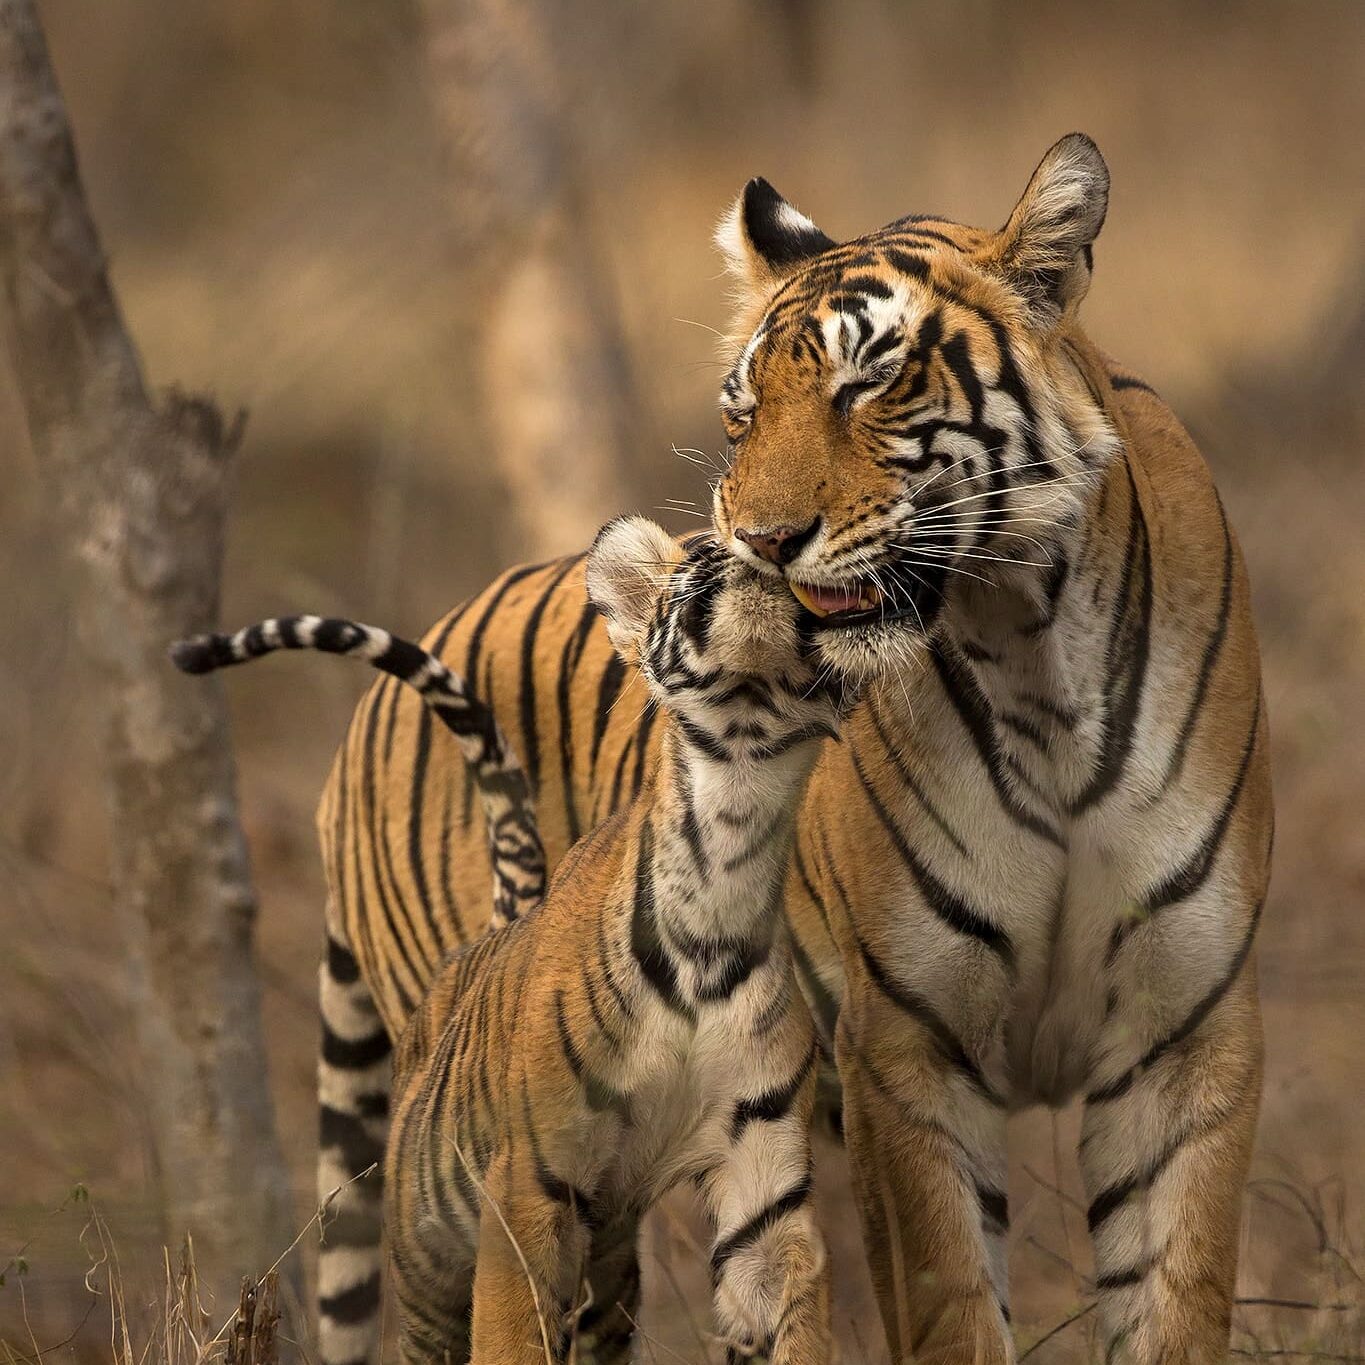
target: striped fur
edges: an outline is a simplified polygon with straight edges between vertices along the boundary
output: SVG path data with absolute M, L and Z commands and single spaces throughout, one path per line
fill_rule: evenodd
M 299 615 L 264 620 L 230 635 L 211 633 L 176 642 L 170 656 L 180 670 L 197 675 L 250 661 L 277 650 L 313 650 L 359 659 L 412 689 L 456 739 L 481 802 L 489 845 L 493 884 L 491 924 L 499 928 L 541 901 L 545 886 L 545 859 L 526 776 L 489 707 L 469 696 L 465 683 L 436 657 L 415 644 L 379 628 L 344 619 Z
M 363 1361 L 375 1347 L 380 1297 L 380 1170 L 388 1121 L 390 1040 L 374 1009 L 355 958 L 340 935 L 329 906 L 327 945 L 320 968 L 322 1038 L 318 1065 L 319 1113 L 319 1198 L 333 1206 L 319 1256 L 320 1344 L 327 1361 Z M 495 928 L 511 924 L 544 896 L 546 862 L 526 778 L 490 708 L 468 695 L 465 684 L 431 653 L 384 630 L 352 621 L 304 615 L 265 620 L 232 634 L 208 634 L 176 643 L 170 654 L 179 669 L 195 675 L 246 662 L 279 649 L 309 649 L 352 657 L 371 664 L 421 699 L 424 717 L 437 719 L 453 734 L 464 758 L 464 769 L 478 795 L 493 886 L 491 924 Z
M 884 589 L 876 620 L 828 627 L 824 648 L 847 668 L 888 667 L 818 763 L 802 808 L 784 902 L 824 1051 L 838 1054 L 847 1140 L 893 1359 L 1009 1360 L 1005 1127 L 1011 1109 L 1086 1096 L 1083 1150 L 1106 1349 L 1113 1360 L 1218 1360 L 1226 1347 L 1241 1192 L 1259 1098 L 1261 1047 L 1253 946 L 1267 879 L 1273 818 L 1257 647 L 1242 556 L 1201 457 L 1160 397 L 1092 345 L 1077 321 L 1108 180 L 1091 144 L 1071 137 L 1048 155 L 1002 231 L 914 217 L 838 247 L 760 182 L 744 194 L 723 236 L 739 280 L 735 364 L 721 398 L 735 453 L 717 496 L 716 524 L 735 554 L 810 590 L 876 582 Z M 488 862 L 463 770 L 434 758 L 421 708 L 391 685 L 362 701 L 318 814 L 337 936 L 353 951 L 366 1001 L 391 1032 L 401 1027 L 446 950 L 481 931 Z M 587 605 L 581 559 L 514 569 L 439 625 L 427 641 L 496 712 L 524 755 L 551 866 L 583 831 L 636 795 L 658 752 L 658 719 Z M 782 526 L 803 534 L 798 555 L 775 567 L 742 538 Z
M 660 711 L 660 759 L 633 801 L 571 849 L 538 912 L 465 948 L 441 971 L 396 1051 L 394 1128 L 386 1163 L 386 1223 L 400 1309 L 400 1354 L 403 1361 L 470 1360 L 476 1365 L 570 1359 L 611 1363 L 629 1358 L 640 1285 L 635 1241 L 640 1216 L 671 1187 L 691 1179 L 702 1194 L 715 1231 L 710 1263 L 720 1326 L 736 1360 L 761 1352 L 774 1365 L 821 1365 L 830 1358 L 825 1252 L 810 1209 L 810 1120 L 815 1088 L 813 1022 L 795 985 L 781 899 L 796 807 L 821 741 L 839 720 L 838 684 L 818 681 L 814 653 L 796 631 L 797 605 L 786 591 L 737 564 L 710 542 L 682 551 L 662 529 L 638 517 L 607 526 L 589 558 L 588 583 L 621 650 L 640 663 Z

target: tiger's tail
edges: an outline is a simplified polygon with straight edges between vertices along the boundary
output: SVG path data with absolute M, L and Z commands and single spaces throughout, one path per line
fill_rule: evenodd
M 385 630 L 350 620 L 304 615 L 266 619 L 232 634 L 208 633 L 177 642 L 169 650 L 173 664 L 188 674 L 202 674 L 245 662 L 280 649 L 307 649 L 357 658 L 415 689 L 455 738 L 472 772 L 486 817 L 493 875 L 492 925 L 496 928 L 517 918 L 544 896 L 547 866 L 526 775 L 489 707 L 468 694 L 464 681 L 428 651 Z
M 382 1163 L 389 1130 L 392 1042 L 374 1002 L 335 901 L 328 899 L 327 948 L 320 969 L 321 1047 L 318 1062 L 319 1133 L 318 1196 L 331 1210 L 318 1260 L 318 1346 L 321 1365 L 366 1365 L 378 1358 L 381 1322 Z M 413 688 L 454 736 L 471 768 L 486 813 L 493 873 L 493 926 L 511 921 L 544 893 L 545 860 L 534 817 L 528 782 L 487 705 L 469 696 L 463 681 L 430 653 L 383 630 L 350 621 L 303 615 L 263 621 L 233 634 L 209 634 L 178 642 L 170 652 L 175 665 L 189 674 L 204 674 L 282 649 L 309 649 L 359 658 Z
M 320 1223 L 316 1292 L 318 1358 L 322 1365 L 370 1365 L 379 1359 L 381 1324 L 383 1165 L 389 1130 L 392 1044 L 329 899 L 326 951 L 319 972 L 319 1000 L 322 1030 L 317 1070 L 319 1121 L 316 1164 L 318 1201 L 328 1214 Z

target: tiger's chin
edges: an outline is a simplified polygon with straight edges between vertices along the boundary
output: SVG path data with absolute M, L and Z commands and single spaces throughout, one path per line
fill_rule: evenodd
M 913 621 L 897 619 L 844 625 L 817 630 L 814 634 L 817 655 L 821 663 L 851 684 L 861 687 L 885 679 L 913 673 L 923 666 L 928 656 L 930 637 Z

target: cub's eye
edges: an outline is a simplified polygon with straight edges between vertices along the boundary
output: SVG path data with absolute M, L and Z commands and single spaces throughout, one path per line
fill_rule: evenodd
M 732 438 L 737 437 L 745 433 L 752 424 L 753 418 L 753 408 L 743 410 L 725 409 L 722 414 L 723 422 Z

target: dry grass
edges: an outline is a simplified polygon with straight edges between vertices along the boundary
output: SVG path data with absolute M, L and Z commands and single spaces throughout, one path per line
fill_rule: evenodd
M 13 1252 L 0 1274 L 0 1308 L 10 1307 L 17 1329 L 0 1329 L 0 1365 L 38 1365 L 73 1356 L 109 1365 L 277 1365 L 278 1355 L 312 1361 L 305 1314 L 277 1273 L 314 1227 L 322 1227 L 335 1190 L 270 1267 L 244 1279 L 238 1305 L 219 1322 L 202 1297 L 191 1239 L 184 1240 L 177 1258 L 163 1247 L 157 1275 L 131 1285 L 125 1276 L 114 1231 L 82 1186 L 46 1215 L 45 1226 L 59 1225 L 83 1261 L 83 1299 L 65 1333 L 51 1341 L 32 1323 L 28 1309 L 29 1244 Z M 1255 1179 L 1248 1190 L 1249 1229 L 1258 1210 L 1270 1212 L 1285 1234 L 1304 1233 L 1302 1262 L 1291 1269 L 1296 1292 L 1243 1292 L 1235 1302 L 1232 1359 L 1365 1363 L 1365 1260 L 1350 1238 L 1349 1208 L 1339 1181 L 1312 1187 L 1269 1176 Z M 714 1335 L 685 1280 L 704 1270 L 706 1255 L 695 1215 L 676 1198 L 660 1209 L 645 1240 L 646 1282 L 655 1284 L 655 1301 L 637 1322 L 640 1357 L 651 1364 L 714 1365 L 724 1359 L 725 1342 Z M 1055 1251 L 1039 1247 L 1056 1281 L 1076 1286 L 1076 1303 L 1045 1324 L 1015 1330 L 1019 1359 L 1042 1365 L 1075 1365 L 1100 1359 L 1091 1287 L 1082 1269 Z M 874 1313 L 840 1321 L 835 1365 L 884 1365 L 886 1357 Z M 551 1328 L 539 1313 L 544 1360 L 552 1362 Z M 835 1256 L 836 1278 L 852 1269 L 847 1257 Z M 580 1312 L 591 1303 L 585 1279 Z M 1047 1194 L 1066 1200 L 1061 1190 L 1049 1186 Z M 579 1359 L 576 1338 L 568 1359 Z M 393 1359 L 391 1336 L 385 1354 Z
M 63 1201 L 45 1215 L 33 1237 L 13 1253 L 0 1272 L 0 1365 L 37 1365 L 72 1353 L 113 1365 L 277 1365 L 281 1341 L 306 1363 L 311 1361 L 309 1315 L 279 1273 L 315 1228 L 321 1236 L 336 1199 L 348 1185 L 367 1178 L 377 1169 L 373 1165 L 327 1194 L 287 1247 L 264 1270 L 243 1276 L 238 1303 L 215 1328 L 214 1304 L 204 1301 L 192 1238 L 186 1235 L 174 1260 L 168 1247 L 160 1247 L 159 1276 L 142 1272 L 129 1286 L 113 1229 L 83 1184 L 74 1187 Z M 44 1346 L 30 1316 L 26 1282 L 33 1269 L 29 1252 L 36 1238 L 57 1228 L 58 1246 L 74 1212 L 82 1217 L 70 1250 L 82 1260 L 83 1311 L 63 1338 Z M 107 1327 L 103 1346 L 96 1346 L 94 1319 Z M 17 1318 L 19 1331 L 3 1326 L 10 1316 Z
M 232 1321 L 216 1334 L 201 1296 L 192 1239 L 185 1238 L 177 1262 L 163 1247 L 161 1283 L 127 1287 L 114 1233 L 84 1187 L 79 1187 L 48 1216 L 54 1220 L 71 1210 L 78 1210 L 83 1220 L 76 1234 L 76 1244 L 87 1262 L 81 1279 L 85 1300 L 82 1313 L 65 1336 L 51 1343 L 40 1341 L 40 1333 L 30 1319 L 25 1281 L 29 1270 L 22 1252 L 10 1261 L 18 1274 L 15 1288 L 22 1334 L 0 1333 L 0 1360 L 6 1365 L 34 1365 L 67 1355 L 79 1340 L 82 1351 L 117 1365 L 206 1365 L 226 1358 Z M 97 1331 L 103 1334 L 103 1346 L 93 1345 Z

